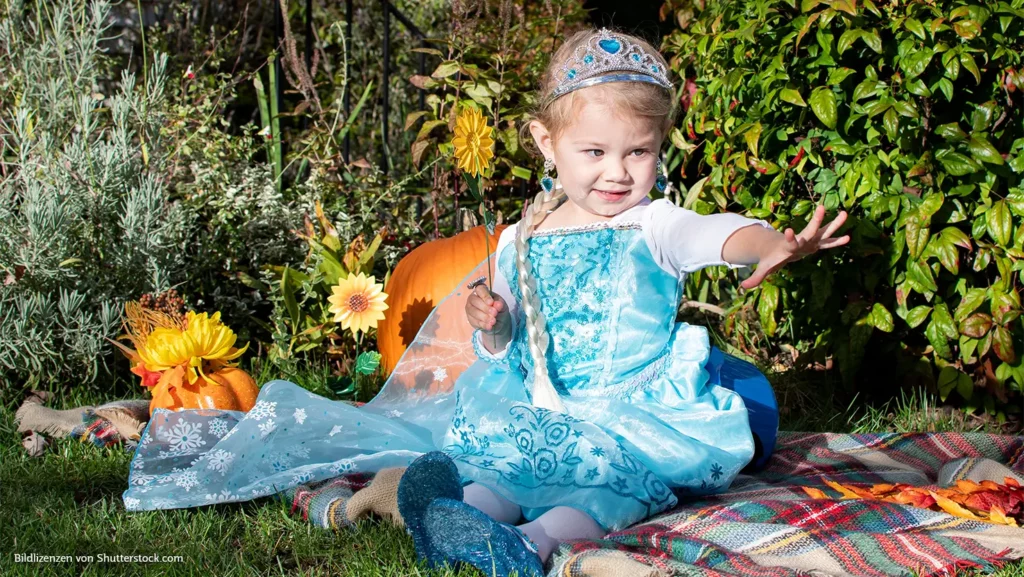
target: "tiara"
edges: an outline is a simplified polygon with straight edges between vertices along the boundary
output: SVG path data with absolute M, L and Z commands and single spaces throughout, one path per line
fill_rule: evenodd
M 666 75 L 666 71 L 659 61 L 636 44 L 619 35 L 615 35 L 603 27 L 584 44 L 576 48 L 573 56 L 561 68 L 558 73 L 558 82 L 550 97 L 553 100 L 569 92 L 605 82 L 623 82 L 628 81 L 652 83 L 671 90 L 672 86 Z M 623 73 L 607 75 L 603 74 L 612 71 Z

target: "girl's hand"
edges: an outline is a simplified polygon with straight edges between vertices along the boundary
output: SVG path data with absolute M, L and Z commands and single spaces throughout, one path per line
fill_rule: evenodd
M 471 326 L 486 334 L 511 335 L 511 317 L 507 304 L 501 296 L 489 291 L 487 287 L 482 284 L 474 288 L 467 301 L 466 308 L 467 317 Z
M 757 286 L 769 275 L 791 262 L 822 249 L 829 249 L 847 244 L 851 238 L 847 235 L 837 238 L 830 238 L 846 221 L 847 213 L 843 211 L 831 222 L 821 229 L 825 213 L 825 206 L 819 205 L 807 226 L 797 235 L 791 228 L 787 228 L 783 236 L 760 261 L 754 273 L 740 285 L 743 289 L 751 289 Z

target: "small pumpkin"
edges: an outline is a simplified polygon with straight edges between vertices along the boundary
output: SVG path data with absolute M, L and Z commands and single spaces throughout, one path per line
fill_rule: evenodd
M 165 375 L 179 370 L 179 374 L 170 376 L 166 379 L 162 379 L 151 389 L 152 397 L 150 405 L 150 414 L 158 407 L 171 410 L 192 409 L 220 409 L 246 412 L 254 406 L 259 389 L 255 382 L 246 371 L 235 367 L 224 367 L 217 371 L 198 378 L 195 383 L 190 384 L 184 377 L 184 371 L 179 368 L 165 371 Z
M 384 374 L 390 374 L 426 319 L 439 301 L 453 291 L 458 283 L 486 258 L 488 251 L 495 252 L 501 231 L 509 225 L 499 225 L 492 236 L 482 224 L 449 238 L 438 239 L 422 244 L 403 257 L 392 272 L 385 290 L 389 296 L 389 307 L 377 330 L 378 349 L 382 356 L 382 366 Z
M 142 385 L 151 390 L 150 414 L 159 407 L 170 410 L 193 409 L 221 409 L 248 412 L 254 405 L 259 389 L 253 379 L 243 370 L 237 368 L 234 362 L 249 346 L 235 347 L 236 335 L 220 321 L 220 312 L 211 315 L 190 311 L 184 316 L 148 309 L 133 301 L 126 304 L 124 327 L 126 331 L 125 337 L 134 345 L 134 349 L 111 340 L 132 362 L 131 372 L 142 378 Z

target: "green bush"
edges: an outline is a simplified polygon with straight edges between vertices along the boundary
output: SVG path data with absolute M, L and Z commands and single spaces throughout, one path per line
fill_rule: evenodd
M 39 2 L 27 9 L 22 2 L 9 2 L 0 20 L 0 149 L 3 162 L 0 178 L 0 379 L 90 383 L 106 366 L 111 348 L 103 339 L 117 334 L 122 303 L 147 291 L 166 289 L 185 266 L 185 240 L 192 225 L 183 211 L 169 202 L 166 183 L 161 177 L 164 146 L 159 129 L 163 119 L 166 57 L 154 57 L 142 82 L 128 72 L 104 94 L 101 83 L 109 69 L 100 45 L 107 31 L 109 3 L 101 1 L 85 4 L 67 0 L 55 3 Z
M 699 211 L 737 210 L 799 231 L 818 202 L 834 214 L 841 209 L 849 211 L 850 247 L 792 265 L 758 289 L 745 294 L 726 325 L 749 348 L 754 319 L 771 342 L 792 344 L 810 360 L 834 355 L 846 383 L 889 383 L 915 378 L 933 382 L 944 399 L 955 390 L 969 408 L 1003 409 L 1009 396 L 1024 389 L 1020 291 L 1024 266 L 1024 133 L 1022 53 L 1024 49 L 1024 1 L 946 0 L 874 3 L 870 0 L 737 0 L 717 2 L 670 0 L 662 12 L 680 25 L 663 44 L 679 77 L 688 79 L 681 98 L 690 106 L 672 136 L 672 165 L 696 181 L 683 202 Z M 713 270 L 690 283 L 690 295 L 702 295 L 723 273 Z

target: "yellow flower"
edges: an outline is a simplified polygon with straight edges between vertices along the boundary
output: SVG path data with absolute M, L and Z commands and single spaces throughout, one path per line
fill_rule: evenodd
M 189 358 L 188 379 L 190 384 L 195 383 L 200 375 L 204 377 L 202 364 L 204 361 L 217 363 L 223 365 L 241 356 L 247 348 L 248 344 L 240 349 L 233 348 L 237 337 L 230 328 L 222 324 L 220 317 L 220 312 L 214 313 L 212 317 L 205 313 L 197 314 L 189 310 L 186 319 L 187 328 L 184 333 L 184 338 L 188 345 Z
M 342 329 L 351 329 L 353 334 L 375 328 L 378 321 L 384 318 L 383 311 L 388 309 L 388 305 L 384 302 L 388 295 L 382 291 L 383 286 L 375 283 L 375 276 L 366 277 L 362 272 L 357 275 L 351 274 L 346 278 L 340 279 L 338 284 L 332 290 L 333 295 L 327 298 L 330 303 L 329 311 L 335 315 L 334 321 L 340 323 Z
M 146 336 L 144 345 L 138 347 L 137 352 L 146 369 L 153 372 L 160 372 L 187 363 L 191 356 L 190 347 L 182 331 L 174 328 L 157 327 Z
M 493 129 L 488 126 L 480 111 L 476 108 L 468 107 L 457 117 L 452 144 L 455 150 L 458 168 L 471 175 L 476 176 L 483 172 L 489 165 L 490 160 L 493 156 L 493 149 L 494 141 L 492 137 Z

